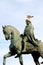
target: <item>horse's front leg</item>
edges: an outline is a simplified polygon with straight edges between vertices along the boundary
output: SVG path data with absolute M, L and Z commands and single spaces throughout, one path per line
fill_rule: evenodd
M 4 54 L 3 61 L 3 65 L 6 65 L 6 58 L 11 57 L 12 56 L 10 52 L 8 53 L 5 55 Z
M 21 65 L 23 65 L 23 62 L 22 55 L 19 56 L 19 61 Z

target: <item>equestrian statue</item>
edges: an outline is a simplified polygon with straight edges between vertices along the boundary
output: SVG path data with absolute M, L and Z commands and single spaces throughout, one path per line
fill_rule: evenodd
M 40 65 L 40 64 L 38 60 L 40 56 L 41 57 L 43 58 L 43 42 L 42 42 L 39 40 L 35 38 L 34 33 L 34 28 L 30 20 L 30 18 L 34 17 L 29 15 L 28 15 L 26 19 L 26 25 L 24 31 L 23 35 L 22 33 L 21 35 L 20 32 L 14 27 L 10 25 L 2 26 L 3 30 L 3 34 L 4 34 L 6 40 L 10 40 L 9 51 L 8 53 L 4 55 L 3 60 L 3 65 L 6 65 L 6 58 L 8 58 L 12 56 L 16 55 L 15 58 L 17 58 L 18 56 L 20 64 L 23 65 L 23 64 L 22 54 L 31 54 L 36 65 Z

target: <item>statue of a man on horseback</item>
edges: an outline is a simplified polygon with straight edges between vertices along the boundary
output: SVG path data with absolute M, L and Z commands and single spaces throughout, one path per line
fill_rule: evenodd
M 3 33 L 5 37 L 6 40 L 10 40 L 9 52 L 8 53 L 4 55 L 3 61 L 3 65 L 6 65 L 6 58 L 10 57 L 14 55 L 17 55 L 15 57 L 17 58 L 18 56 L 20 64 L 23 65 L 22 53 L 23 54 L 31 54 L 33 58 L 36 65 L 40 65 L 38 60 L 40 56 L 43 58 L 43 43 L 42 45 L 43 42 L 42 42 L 37 39 L 35 39 L 34 32 L 34 28 L 30 20 L 30 18 L 34 17 L 32 16 L 27 16 L 26 22 L 26 26 L 23 34 L 20 35 L 19 31 L 14 27 L 10 25 L 9 25 L 2 27 L 3 29 Z M 38 43 L 39 43 L 39 44 L 38 45 Z

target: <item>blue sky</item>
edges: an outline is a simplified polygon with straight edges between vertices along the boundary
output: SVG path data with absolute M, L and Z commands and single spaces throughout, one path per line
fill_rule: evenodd
M 26 16 L 28 15 L 32 15 L 35 17 L 31 20 L 34 27 L 34 33 L 36 38 L 38 38 L 38 39 L 43 41 L 43 28 L 42 30 L 43 26 L 43 0 L 0 0 L 0 65 L 4 65 L 2 64 L 3 62 L 3 58 L 4 54 L 5 54 L 9 51 L 9 47 L 10 41 L 6 41 L 4 38 L 4 36 L 2 30 L 2 25 L 12 25 L 17 28 L 20 32 L 21 33 L 23 33 L 25 25 L 26 25 L 25 22 Z M 24 65 L 27 65 L 28 62 L 28 65 L 34 65 L 32 64 L 36 65 L 35 64 L 31 55 L 23 55 L 23 57 Z M 6 65 L 10 65 L 8 64 L 13 65 L 11 64 L 15 65 L 13 64 L 18 65 L 16 64 L 21 65 L 19 63 L 19 59 L 16 59 L 13 57 L 9 58 L 6 60 Z M 41 63 L 41 60 L 43 60 L 41 57 L 39 60 Z

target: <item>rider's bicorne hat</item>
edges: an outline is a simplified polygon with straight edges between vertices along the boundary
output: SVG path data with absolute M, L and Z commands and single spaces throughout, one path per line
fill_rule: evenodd
M 27 15 L 26 22 L 30 22 L 31 23 L 30 19 L 34 17 L 33 16 Z

